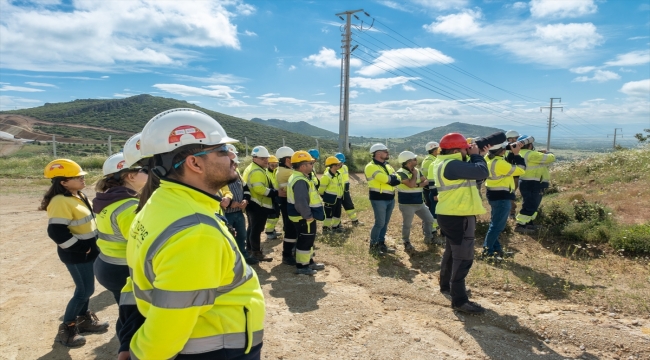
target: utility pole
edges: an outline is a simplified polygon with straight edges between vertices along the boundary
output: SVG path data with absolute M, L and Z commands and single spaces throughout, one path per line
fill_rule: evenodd
M 548 130 L 548 134 L 547 138 L 546 151 L 550 151 L 551 127 L 552 129 L 552 110 L 555 108 L 561 109 L 561 111 L 563 111 L 563 107 L 554 107 L 553 104 L 554 100 L 559 100 L 560 104 L 561 102 L 561 98 L 550 98 L 550 106 L 548 107 L 540 107 L 540 111 L 541 113 L 542 109 L 547 108 L 551 111 L 549 111 Z
M 112 154 L 112 148 L 111 139 L 111 135 L 109 135 L 108 138 L 108 156 L 111 156 Z
M 53 133 L 52 138 L 53 151 L 53 155 L 56 159 L 57 156 L 56 147 L 56 141 L 55 136 Z
M 622 132 L 622 128 L 615 128 L 615 131 L 613 137 L 613 149 L 616 150 L 616 145 L 617 131 L 620 130 L 621 130 L 621 134 Z M 608 136 L 609 138 L 611 134 L 608 134 Z M 624 135 L 620 135 L 622 136 Z
M 341 73 L 340 100 L 339 133 L 338 150 L 345 153 L 349 152 L 349 87 L 350 70 L 349 72 L 351 49 L 351 17 L 354 13 L 363 11 L 363 9 L 348 11 L 335 14 L 337 16 L 342 20 L 346 20 L 345 33 L 341 35 L 343 37 L 342 42 Z M 346 15 L 345 19 L 341 16 Z

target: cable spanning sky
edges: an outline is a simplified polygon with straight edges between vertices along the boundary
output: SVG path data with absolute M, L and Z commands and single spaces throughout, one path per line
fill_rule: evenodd
M 254 117 L 306 122 L 336 132 L 338 128 L 342 21 L 333 14 L 347 10 L 363 9 L 354 20 L 352 46 L 357 46 L 351 58 L 351 100 L 350 131 L 352 135 L 401 137 L 456 121 L 519 130 L 544 136 L 547 123 L 549 98 L 562 97 L 563 111 L 554 111 L 554 137 L 568 139 L 578 137 L 604 138 L 618 126 L 628 138 L 650 125 L 650 0 L 625 1 L 567 0 L 532 0 L 528 1 L 468 0 L 282 1 L 151 1 L 0 0 L 0 109 L 9 110 L 83 98 L 123 98 L 143 93 L 185 100 L 215 111 L 250 119 Z

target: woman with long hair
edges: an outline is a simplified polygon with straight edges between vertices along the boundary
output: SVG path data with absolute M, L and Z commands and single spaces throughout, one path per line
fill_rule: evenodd
M 70 347 L 81 346 L 85 344 L 85 338 L 79 333 L 90 332 L 100 332 L 106 330 L 109 326 L 107 322 L 100 322 L 96 315 L 88 309 L 89 300 L 94 291 L 94 280 L 93 263 L 99 252 L 96 242 L 97 238 L 97 229 L 92 208 L 87 198 L 81 191 L 85 186 L 85 178 L 86 174 L 76 162 L 68 159 L 58 159 L 49 163 L 44 170 L 45 177 L 51 179 L 51 186 L 43 197 L 39 210 L 47 211 L 48 217 L 48 235 L 57 245 L 57 252 L 60 259 L 69 271 L 76 286 L 74 294 L 67 306 L 63 318 L 63 323 L 59 325 L 57 340 L 64 345 Z

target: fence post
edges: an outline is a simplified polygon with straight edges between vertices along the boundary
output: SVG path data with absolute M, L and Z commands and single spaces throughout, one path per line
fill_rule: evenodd
M 53 133 L 52 138 L 53 151 L 53 155 L 56 159 L 57 155 L 56 146 L 56 141 L 55 136 Z
M 108 156 L 111 156 L 112 154 L 112 148 L 111 139 L 111 135 L 109 135 L 108 138 Z

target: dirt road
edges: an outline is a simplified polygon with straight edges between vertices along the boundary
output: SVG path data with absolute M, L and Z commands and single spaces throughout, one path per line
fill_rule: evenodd
M 359 253 L 355 253 L 356 247 L 342 247 L 338 240 L 318 240 L 318 258 L 329 266 L 313 278 L 293 275 L 293 269 L 280 263 L 281 241 L 276 239 L 263 244 L 276 260 L 257 268 L 267 302 L 263 359 L 560 359 L 571 358 L 594 359 L 650 359 L 650 321 L 647 314 L 625 314 L 611 310 L 588 307 L 566 301 L 542 299 L 520 300 L 516 286 L 496 289 L 471 286 L 472 296 L 489 310 L 485 316 L 465 316 L 452 311 L 446 298 L 436 291 L 439 252 L 426 251 L 420 240 L 416 240 L 417 253 L 408 257 L 400 251 L 399 257 L 368 263 L 364 252 L 369 225 L 352 230 L 346 241 L 358 245 Z M 115 359 L 117 346 L 113 324 L 107 333 L 87 336 L 87 344 L 79 349 L 67 349 L 54 341 L 58 325 L 74 287 L 69 275 L 56 255 L 55 246 L 46 234 L 46 213 L 35 210 L 44 187 L 28 188 L 0 182 L 1 259 L 0 276 L 3 280 L 0 296 L 0 359 Z M 110 293 L 98 284 L 90 306 L 100 317 L 114 324 L 118 309 Z M 400 219 L 397 215 L 390 226 L 398 228 Z M 366 209 L 361 218 L 370 214 Z

